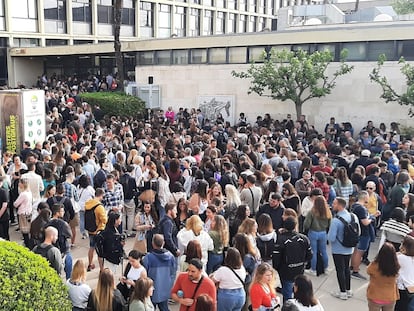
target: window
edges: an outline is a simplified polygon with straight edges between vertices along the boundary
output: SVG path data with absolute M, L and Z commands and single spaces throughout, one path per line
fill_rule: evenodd
M 259 13 L 264 14 L 265 12 L 265 4 L 267 0 L 257 0 L 256 12 Z
M 204 12 L 203 31 L 203 35 L 212 35 L 213 33 L 213 12 L 209 10 L 205 10 Z
M 149 2 L 140 2 L 140 33 L 142 37 L 147 38 L 153 37 L 154 33 L 153 31 L 154 13 L 154 4 L 153 4 Z
M 227 7 L 228 9 L 232 9 L 232 10 L 236 9 L 236 1 L 234 0 L 227 0 Z
M 93 41 L 91 40 L 73 40 L 73 44 L 76 45 L 91 44 L 93 44 Z
M 216 7 L 219 8 L 224 8 L 224 0 L 216 0 Z
M 134 1 L 130 0 L 123 0 L 122 17 L 122 22 L 121 20 L 122 25 L 129 25 L 134 26 L 135 24 L 135 10 Z
M 368 58 L 367 60 L 372 61 L 377 61 L 380 54 L 385 54 L 387 60 L 395 60 L 395 55 L 394 51 L 395 51 L 394 41 L 380 41 L 378 42 L 369 42 L 368 45 L 368 50 L 367 54 Z
M 402 55 L 407 61 L 411 61 L 414 60 L 414 40 L 406 40 L 404 41 L 398 42 L 398 57 L 399 59 Z
M 226 63 L 226 48 L 210 48 L 209 51 L 209 63 L 215 64 L 214 63 L 220 64 L 225 63 Z
M 14 38 L 13 41 L 13 46 L 16 47 L 35 47 L 39 46 L 39 39 L 27 38 Z
M 37 9 L 36 0 L 23 0 L 19 1 L 12 1 L 8 3 L 11 4 L 12 8 L 12 17 L 17 18 L 32 19 L 36 19 L 37 17 Z
M 206 6 L 213 6 L 213 0 L 203 0 L 203 4 Z
M 347 61 L 365 61 L 366 59 L 366 43 L 364 42 L 354 42 L 352 43 L 343 43 L 342 48 L 343 49 L 347 49 L 348 51 Z
M 266 27 L 266 19 L 263 17 L 259 17 L 258 27 L 257 31 L 261 31 L 265 29 Z
M 249 0 L 249 11 L 251 12 L 255 12 L 256 10 L 256 1 L 259 1 L 257 0 Z
M 247 11 L 247 0 L 240 0 L 238 1 L 239 3 L 239 8 L 237 8 L 241 11 Z
M 249 19 L 249 32 L 256 32 L 257 30 L 256 25 L 257 17 L 255 16 L 250 16 Z
M 189 54 L 188 50 L 173 50 L 173 64 L 188 64 L 188 54 Z
M 55 20 L 66 21 L 66 0 L 44 0 L 44 15 L 45 19 Z
M 113 14 L 113 8 L 112 1 L 110 0 L 98 0 L 98 5 L 97 9 L 98 13 L 98 23 L 108 24 L 112 24 L 114 19 Z
M 256 62 L 263 62 L 265 53 L 266 53 L 265 47 L 249 47 L 249 62 L 255 61 Z
M 317 44 L 316 49 L 318 51 L 324 51 L 328 50 L 332 53 L 333 57 L 335 57 L 336 47 L 336 45 L 334 44 Z M 311 52 L 313 52 L 312 49 Z
M 67 45 L 67 40 L 59 39 L 46 39 L 46 46 L 60 46 Z
M 225 32 L 225 13 L 220 11 L 216 13 L 216 34 L 224 34 Z
M 171 54 L 170 50 L 165 50 L 167 51 L 156 51 L 156 55 L 155 60 L 156 64 L 161 65 L 170 65 L 171 63 Z
M 237 25 L 236 15 L 232 13 L 229 13 L 229 17 L 227 33 L 236 33 L 236 23 Z
M 243 33 L 247 32 L 247 16 L 245 15 L 240 15 L 239 18 L 239 27 L 238 31 L 239 33 Z
M 246 63 L 247 61 L 247 48 L 245 47 L 232 47 L 230 48 L 229 49 L 229 63 Z
M 138 59 L 138 63 L 141 65 L 153 65 L 154 63 L 154 52 L 150 51 L 146 51 L 148 52 L 139 52 Z
M 162 38 L 166 38 L 171 36 L 171 5 L 159 4 L 158 21 L 159 21 L 158 30 L 158 36 Z
M 187 8 L 178 6 L 175 8 L 174 21 L 174 35 L 175 33 L 178 37 L 182 37 L 186 36 L 186 9 Z
M 189 35 L 192 36 L 199 36 L 200 34 L 200 11 L 199 9 L 191 8 L 189 20 Z
M 192 50 L 191 51 L 191 63 L 194 64 L 199 64 L 206 63 L 207 61 L 207 50 L 205 49 L 194 49 Z
M 74 22 L 79 22 L 90 23 L 91 21 L 91 1 L 89 0 L 72 0 L 72 17 Z

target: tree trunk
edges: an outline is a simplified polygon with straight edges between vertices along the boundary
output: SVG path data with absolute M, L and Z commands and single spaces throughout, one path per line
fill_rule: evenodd
M 122 14 L 123 0 L 115 0 L 114 15 L 114 44 L 115 56 L 116 66 L 118 70 L 117 77 L 118 83 L 118 87 L 122 92 L 124 89 L 124 69 L 122 53 L 121 51 L 120 32 L 122 18 Z
M 296 112 L 297 118 L 297 120 L 299 120 L 301 115 L 302 115 L 302 107 L 303 103 L 301 102 L 296 102 L 295 105 Z
M 360 0 L 356 0 L 354 10 L 354 12 L 357 12 L 359 8 L 359 4 Z

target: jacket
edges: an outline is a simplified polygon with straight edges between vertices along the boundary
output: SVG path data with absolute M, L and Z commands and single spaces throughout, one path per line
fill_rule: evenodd
M 96 206 L 94 213 L 95 213 L 95 218 L 97 229 L 95 232 L 89 232 L 89 234 L 94 235 L 95 235 L 100 231 L 104 230 L 107 222 L 107 215 L 104 207 L 100 201 L 94 198 L 89 200 L 85 202 L 85 211 L 93 209 Z
M 397 286 L 397 282 L 396 282 L 398 275 L 392 276 L 385 276 L 381 274 L 378 267 L 378 263 L 374 261 L 367 267 L 367 272 L 370 277 L 370 279 L 367 290 L 367 298 L 371 300 L 376 300 L 395 301 L 399 299 L 399 292 Z
M 115 227 L 106 227 L 102 234 L 104 239 L 103 246 L 103 259 L 107 260 L 113 264 L 117 265 L 121 262 L 123 255 L 123 246 L 121 242 L 122 236 Z
M 164 247 L 169 251 L 175 256 L 176 256 L 178 249 L 178 241 L 177 237 L 178 229 L 176 225 L 175 221 L 165 214 L 159 223 L 160 229 L 160 231 L 164 237 L 165 243 Z
M 267 234 L 260 235 L 260 234 L 257 235 L 256 242 L 257 248 L 259 249 L 262 260 L 266 262 L 270 262 L 271 263 L 273 251 L 275 247 L 277 239 L 277 235 L 275 231 L 272 232 Z
M 166 249 L 155 249 L 144 257 L 143 262 L 144 267 L 146 268 L 148 277 L 154 281 L 155 288 L 153 293 L 152 298 L 153 303 L 159 303 L 168 300 L 170 296 L 170 292 L 174 282 L 176 274 L 177 266 L 175 257 Z

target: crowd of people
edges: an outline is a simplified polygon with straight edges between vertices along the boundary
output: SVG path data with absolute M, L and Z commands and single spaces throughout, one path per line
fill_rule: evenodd
M 65 91 L 45 90 L 47 111 L 48 137 L 34 146 L 25 141 L 20 153 L 3 152 L 0 170 L 0 238 L 9 239 L 9 233 L 16 225 L 23 237 L 25 246 L 45 257 L 59 274 L 64 270 L 74 310 L 123 310 L 129 304 L 129 310 L 167 310 L 170 299 L 180 304 L 180 311 L 216 310 L 324 310 L 313 294 L 312 277 L 329 272 L 334 266 L 339 288 L 331 294 L 341 300 L 352 299 L 351 277 L 364 281 L 368 278 L 360 272 L 360 265 L 366 263 L 369 280 L 367 295 L 369 310 L 414 310 L 414 260 L 414 238 L 412 232 L 414 218 L 414 169 L 413 165 L 414 145 L 412 137 L 401 137 L 397 123 L 392 123 L 388 131 L 383 123 L 377 128 L 371 120 L 358 134 L 349 122 L 338 124 L 332 117 L 321 134 L 308 124 L 304 115 L 294 122 L 289 114 L 283 121 L 273 120 L 268 113 L 251 123 L 242 112 L 235 125 L 224 121 L 220 114 L 215 121 L 206 119 L 200 110 L 182 108 L 153 111 L 143 119 L 105 115 L 99 108 L 80 101 L 77 87 Z M 89 239 L 88 263 L 78 260 L 73 264 L 71 249 L 79 239 Z M 97 268 L 94 259 L 96 253 L 100 272 L 97 288 L 93 290 L 85 283 L 86 272 Z M 347 243 L 346 229 L 353 223 L 358 224 L 358 241 L 354 246 Z M 135 240 L 133 248 L 127 255 L 123 245 L 128 238 Z M 381 239 L 379 250 L 369 248 L 377 236 Z M 333 263 L 329 262 L 327 241 L 331 247 Z M 124 258 L 128 260 L 127 268 L 120 272 Z M 122 275 L 118 284 L 117 275 Z

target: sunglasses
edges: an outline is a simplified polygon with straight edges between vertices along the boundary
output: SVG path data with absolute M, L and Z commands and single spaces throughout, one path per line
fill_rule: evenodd
M 369 190 L 374 190 L 376 188 L 368 187 L 366 188 Z

